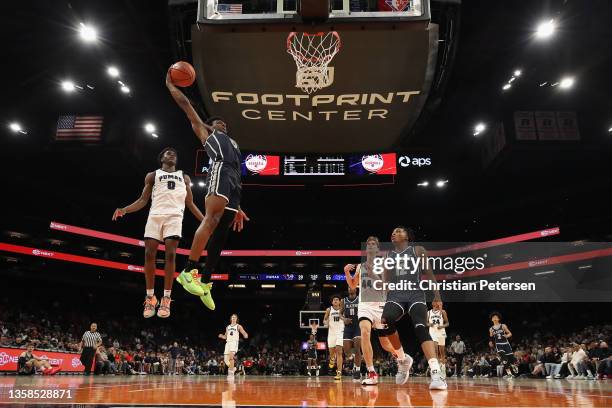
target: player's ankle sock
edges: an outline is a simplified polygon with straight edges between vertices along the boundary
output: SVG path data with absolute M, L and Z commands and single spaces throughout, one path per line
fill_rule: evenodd
M 154 289 L 146 289 L 146 295 L 149 297 L 153 297 L 154 295 Z
M 403 347 L 398 348 L 400 349 L 395 350 L 397 355 L 397 359 L 400 360 L 404 360 L 406 358 L 405 355 L 404 350 L 403 352 Z
M 368 366 L 367 368 L 368 372 L 374 372 L 375 370 L 374 366 Z
M 436 359 L 438 358 L 433 358 L 428 360 L 428 364 L 431 372 L 432 377 L 433 377 L 440 374 L 440 365 L 438 360 Z
M 164 297 L 171 297 L 171 290 L 164 290 Z

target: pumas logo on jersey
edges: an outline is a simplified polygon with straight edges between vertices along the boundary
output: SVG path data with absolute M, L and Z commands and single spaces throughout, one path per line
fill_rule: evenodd
M 362 158 L 362 165 L 364 169 L 372 173 L 375 173 L 382 169 L 384 162 L 382 155 L 364 155 Z
M 266 168 L 267 164 L 267 157 L 264 155 L 257 155 L 249 154 L 245 160 L 245 164 L 248 170 L 254 173 L 258 173 L 262 171 Z

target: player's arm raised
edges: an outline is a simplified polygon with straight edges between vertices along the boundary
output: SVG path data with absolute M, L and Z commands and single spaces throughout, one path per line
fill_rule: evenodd
M 112 217 L 112 220 L 115 221 L 126 214 L 138 211 L 146 206 L 151 196 L 152 191 L 154 183 L 155 173 L 151 172 L 146 175 L 145 180 L 145 184 L 142 192 L 140 197 L 136 201 L 129 205 L 125 207 L 116 209 Z
M 347 283 L 350 288 L 355 289 L 358 287 L 360 271 L 360 265 L 357 265 L 357 269 L 354 275 L 352 276 L 351 277 L 351 272 L 356 269 L 354 264 L 347 264 L 344 268 L 345 277 Z
M 196 218 L 201 222 L 204 218 L 204 216 L 199 209 L 195 204 L 193 200 L 193 194 L 191 188 L 191 180 L 188 175 L 184 175 L 185 185 L 186 185 L 187 193 L 185 201 L 185 205 Z
M 248 334 L 240 324 L 238 327 L 238 329 L 240 333 L 245 338 L 243 339 L 248 339 Z
M 211 126 L 206 125 L 201 119 L 191 104 L 191 103 L 181 90 L 180 90 L 172 83 L 169 69 L 166 76 L 166 85 L 169 90 L 172 97 L 179 106 L 185 113 L 189 120 L 196 135 L 203 145 L 204 144 L 209 135 L 213 130 Z
M 421 257 L 424 261 L 425 265 L 425 272 L 430 282 L 437 283 L 436 279 L 431 268 L 430 269 L 429 264 L 427 261 L 427 256 L 425 248 L 421 246 L 416 246 L 415 251 L 417 257 Z M 434 296 L 434 301 L 441 301 L 440 293 L 437 289 L 433 290 Z

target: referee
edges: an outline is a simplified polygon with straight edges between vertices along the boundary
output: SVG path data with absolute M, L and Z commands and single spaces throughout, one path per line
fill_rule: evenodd
M 87 331 L 83 334 L 82 339 L 79 345 L 79 349 L 81 350 L 81 354 L 80 361 L 84 365 L 85 369 L 85 375 L 90 375 L 93 362 L 97 349 L 102 343 L 101 335 L 97 331 L 97 323 L 92 323 L 89 331 Z

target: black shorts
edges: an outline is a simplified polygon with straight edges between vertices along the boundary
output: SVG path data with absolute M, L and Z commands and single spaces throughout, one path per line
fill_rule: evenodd
M 240 208 L 241 194 L 241 178 L 237 170 L 231 167 L 226 162 L 214 162 L 210 168 L 207 178 L 207 192 L 206 196 L 215 195 L 222 197 L 227 201 L 226 209 L 237 212 Z
M 401 308 L 403 312 L 402 317 L 407 314 L 408 314 L 413 305 L 420 303 L 424 304 L 427 307 L 425 292 L 421 291 L 405 291 L 401 292 L 389 292 L 387 298 L 386 303 L 395 303 Z
M 506 356 L 513 355 L 513 352 L 510 344 L 508 343 L 504 343 L 500 344 L 496 343 L 495 346 L 498 354 L 502 356 Z
M 313 349 L 314 350 L 309 350 L 307 353 L 307 358 L 310 359 L 317 359 L 317 351 Z
M 361 337 L 360 328 L 358 324 L 352 324 L 350 325 L 345 325 L 344 329 L 343 338 L 345 341 L 348 340 L 352 341 L 354 338 Z

